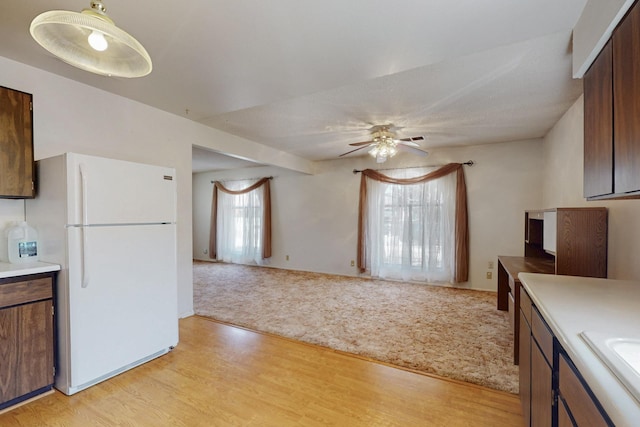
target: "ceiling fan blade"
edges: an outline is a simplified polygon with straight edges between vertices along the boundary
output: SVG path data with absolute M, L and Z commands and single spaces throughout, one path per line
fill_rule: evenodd
M 410 146 L 419 147 L 419 145 L 414 141 L 423 141 L 425 137 L 421 136 L 415 136 L 417 137 L 401 138 L 396 141 L 400 141 Z
M 407 144 L 398 144 L 397 147 L 398 149 L 403 151 L 410 152 L 410 153 L 422 156 L 427 156 L 428 152 L 421 149 L 406 145 Z
M 347 155 L 356 151 L 360 150 L 364 148 L 367 148 L 367 146 L 362 146 L 360 147 L 355 149 L 347 152 L 340 155 L 338 156 L 341 157 Z
M 419 147 L 419 144 L 409 140 L 396 140 L 397 144 L 399 145 L 403 145 L 413 147 Z
M 361 142 L 348 144 L 351 146 L 356 146 L 369 145 L 373 143 L 373 141 L 368 141 L 364 142 Z

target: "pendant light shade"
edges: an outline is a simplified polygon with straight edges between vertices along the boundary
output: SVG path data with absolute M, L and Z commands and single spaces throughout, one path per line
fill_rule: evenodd
M 81 12 L 61 11 L 56 10 L 42 13 L 33 20 L 30 27 L 30 32 L 32 36 L 43 48 L 69 64 L 89 72 L 108 76 L 132 78 L 148 75 L 152 70 L 152 61 L 144 47 L 134 38 L 126 32 L 116 26 L 112 20 L 105 14 L 106 10 L 101 1 L 91 1 L 91 9 L 85 9 Z

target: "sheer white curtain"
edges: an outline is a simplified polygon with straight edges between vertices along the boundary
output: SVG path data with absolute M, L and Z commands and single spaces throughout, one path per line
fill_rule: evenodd
M 390 184 L 367 178 L 368 195 L 367 200 L 367 214 L 365 230 L 365 239 L 367 247 L 367 262 L 371 275 L 382 278 L 436 282 L 454 282 L 455 266 L 455 230 L 456 174 L 451 174 L 428 182 L 409 185 Z M 387 175 L 396 178 L 410 178 L 426 174 L 434 169 L 421 168 L 417 169 L 393 171 Z
M 264 205 L 263 201 L 264 185 L 244 194 L 229 194 L 221 191 L 217 191 L 218 203 L 217 234 L 217 259 L 227 262 L 246 264 L 250 263 L 263 264 L 263 239 L 262 226 Z M 254 184 L 258 180 L 244 180 L 224 183 L 225 187 L 234 191 L 244 189 Z

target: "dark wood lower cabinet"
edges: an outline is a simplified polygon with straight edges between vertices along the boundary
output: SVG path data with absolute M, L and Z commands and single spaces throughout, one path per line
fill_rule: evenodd
M 552 369 L 553 357 L 553 337 L 525 291 L 520 289 L 520 329 L 519 352 L 520 362 L 519 367 L 520 391 L 525 427 L 552 427 L 554 398 L 553 389 L 553 373 Z
M 520 288 L 520 340 L 519 344 L 520 362 L 519 366 L 520 392 L 525 427 L 551 426 L 566 427 L 588 427 L 613 426 L 613 424 L 594 396 L 538 311 L 524 288 Z M 553 378 L 557 378 L 556 384 Z
M 573 364 L 565 354 L 560 353 L 558 360 L 558 388 L 559 398 L 563 403 L 564 410 L 566 410 L 568 417 L 576 424 L 567 424 L 569 425 L 598 427 L 604 427 L 613 425 L 599 405 L 591 396 L 587 386 L 580 380 L 579 375 Z
M 574 424 L 567 410 L 565 402 L 560 398 L 558 401 L 558 427 L 573 427 Z
M 519 351 L 519 392 L 521 400 L 522 409 L 525 426 L 530 426 L 531 414 L 531 330 L 526 318 L 522 311 L 518 309 L 520 318 L 520 330 Z
M 38 277 L 24 278 L 12 282 L 2 278 L 0 286 L 0 410 L 52 389 L 54 374 L 54 340 L 53 317 L 53 277 Z
M 0 336 L 2 336 L 2 345 L 0 349 L 0 358 L 4 361 L 0 366 L 0 376 L 3 380 L 0 386 L 0 401 L 8 401 L 50 385 L 53 377 L 53 342 L 52 305 L 51 300 L 27 304 L 0 310 Z
M 553 397 L 552 376 L 552 369 L 534 339 L 531 346 L 531 426 L 542 427 L 552 427 L 552 412 L 554 396 Z

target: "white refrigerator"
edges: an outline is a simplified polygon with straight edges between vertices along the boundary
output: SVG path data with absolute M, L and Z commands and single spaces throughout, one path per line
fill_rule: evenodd
M 56 342 L 56 366 L 55 387 L 64 393 L 70 395 L 166 353 L 178 344 L 176 241 L 176 186 L 175 169 L 71 153 L 37 161 L 38 189 L 36 198 L 26 201 L 26 221 L 38 231 L 39 260 L 61 265 L 55 294 Z

